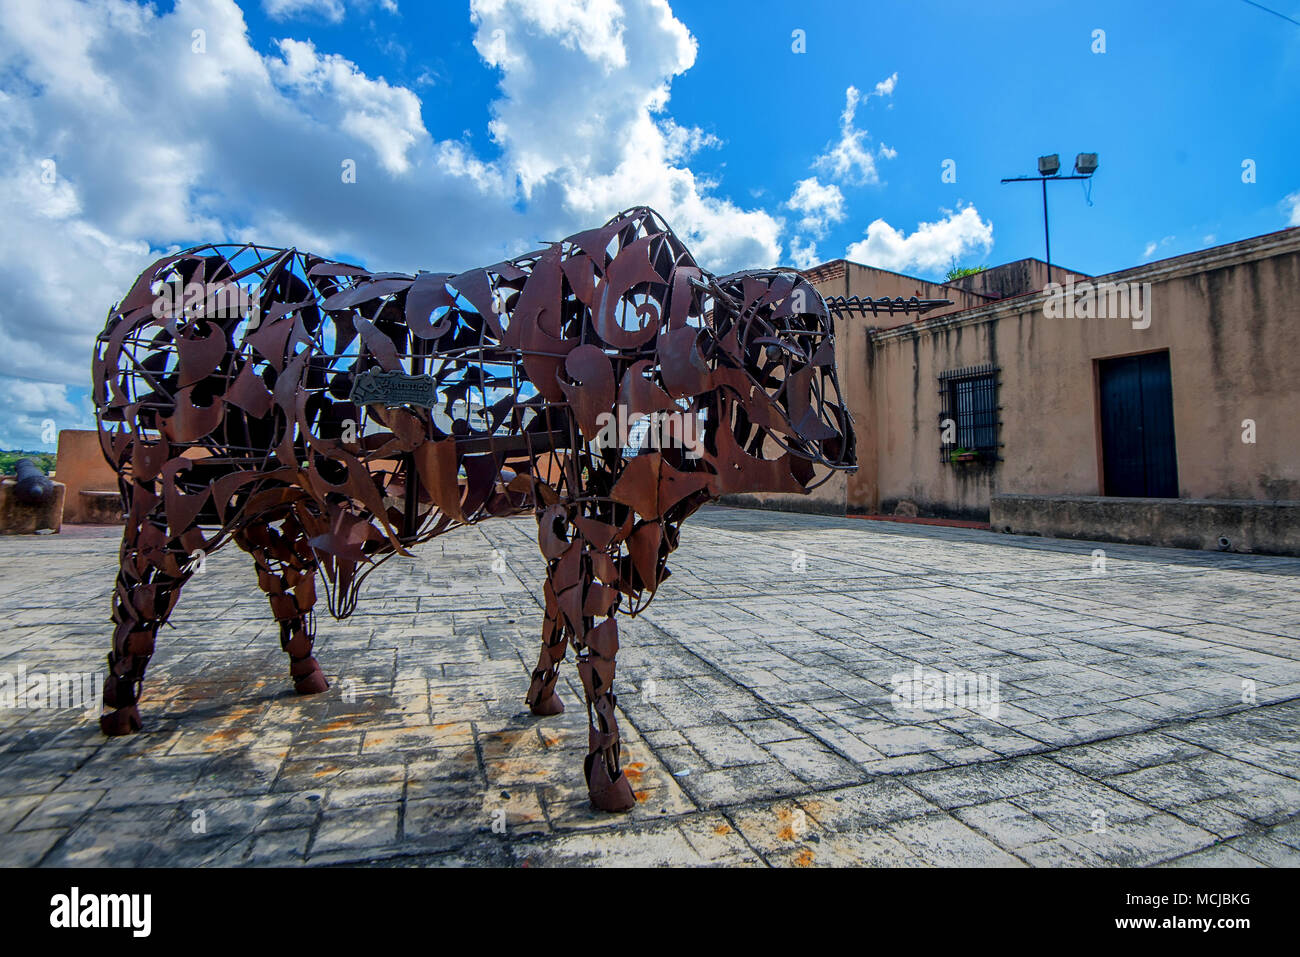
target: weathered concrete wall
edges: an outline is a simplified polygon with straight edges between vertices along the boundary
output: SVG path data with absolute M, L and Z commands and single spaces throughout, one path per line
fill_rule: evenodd
M 787 493 L 757 493 L 723 496 L 720 500 L 721 504 L 741 507 L 768 508 L 785 511 L 837 515 L 845 515 L 846 489 L 848 480 L 847 473 L 839 472 L 832 476 L 822 485 L 807 494 Z
M 5 477 L 0 483 L 0 534 L 32 534 L 40 530 L 60 531 L 65 503 L 66 487 L 60 482 L 54 482 L 54 495 L 48 504 L 37 506 L 28 505 L 17 501 L 14 492 L 16 481 L 13 477 Z
M 952 299 L 953 305 L 934 309 L 928 316 L 938 316 L 983 305 L 993 300 L 992 296 L 951 285 L 928 281 L 852 262 L 845 262 L 845 280 L 848 291 L 843 293 L 823 293 L 823 295 L 842 295 L 878 298 L 882 296 L 927 299 Z M 888 327 L 909 319 L 880 316 L 873 324 Z
M 1187 499 L 1160 499 L 1086 496 L 993 495 L 989 520 L 995 531 L 1077 539 L 1270 554 L 1300 555 L 1300 501 L 1275 502 Z
M 959 278 L 950 284 L 950 288 L 961 289 L 997 300 L 1029 294 L 1041 290 L 1048 282 L 1048 267 L 1044 261 L 1032 258 L 1027 258 L 991 267 L 971 276 Z M 1050 271 L 1052 281 L 1063 283 L 1070 279 L 1079 280 L 1089 278 L 1085 275 L 1053 265 Z
M 874 330 L 893 327 L 904 332 L 921 324 L 882 316 L 875 320 L 859 316 L 837 322 L 835 330 L 837 359 L 841 385 L 855 424 L 859 469 L 846 477 L 842 510 L 851 513 L 892 513 L 902 499 L 916 501 L 921 514 L 985 521 L 991 476 L 988 466 L 970 463 L 955 471 L 936 472 L 944 481 L 942 489 L 927 489 L 923 482 L 904 489 L 895 484 L 883 495 L 880 486 L 882 458 L 902 455 L 903 442 L 898 430 L 918 430 L 909 445 L 917 454 L 930 454 L 938 461 L 937 435 L 932 450 L 925 452 L 919 440 L 919 423 L 922 415 L 912 395 L 921 395 L 920 380 L 916 379 L 917 390 L 877 394 L 877 363 L 881 360 L 871 341 Z M 927 313 L 926 326 L 945 315 L 984 306 L 1009 292 L 1041 287 L 1047 276 L 1047 264 L 1029 258 L 949 284 L 940 284 L 839 259 L 804 273 L 823 296 L 951 298 L 954 305 Z M 1061 281 L 1080 275 L 1053 266 L 1052 277 Z M 937 423 L 938 403 L 936 380 L 933 391 L 934 409 L 924 411 Z M 773 507 L 787 507 L 782 496 L 773 499 Z M 909 461 L 906 467 L 915 474 L 920 463 Z M 885 375 L 891 384 L 907 375 Z M 885 354 L 887 366 L 893 358 Z
M 1300 290 L 1300 230 L 1294 229 L 1102 277 L 1103 281 L 1150 283 L 1151 323 L 1143 329 L 1124 318 L 1050 318 L 1041 293 L 873 334 L 872 349 L 847 356 L 841 371 L 858 363 L 867 371 L 865 387 L 851 390 L 856 420 L 871 420 L 876 436 L 875 481 L 864 474 L 849 486 L 848 511 L 891 511 L 891 503 L 911 498 L 924 514 L 977 518 L 987 516 L 992 493 L 1099 495 L 1103 492 L 1096 368 L 1100 359 L 1161 350 L 1170 352 L 1179 492 L 1181 498 L 1271 500 L 1300 500 L 1300 338 L 1294 333 Z M 983 468 L 941 462 L 939 375 L 945 371 L 988 363 L 1000 367 L 1001 462 Z M 1242 443 L 1244 419 L 1255 420 L 1256 442 Z M 851 334 L 845 337 L 851 351 L 858 346 Z
M 71 524 L 120 524 L 120 500 L 115 513 L 109 499 L 104 496 L 81 494 L 85 492 L 119 492 L 117 477 L 105 460 L 96 430 L 67 430 L 59 431 L 55 475 L 67 487 L 64 520 Z

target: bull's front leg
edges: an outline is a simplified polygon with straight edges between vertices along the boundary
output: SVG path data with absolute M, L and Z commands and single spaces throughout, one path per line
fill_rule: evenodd
M 597 808 L 608 811 L 622 811 L 630 809 L 635 803 L 635 797 L 620 764 L 620 739 L 615 713 L 617 701 L 613 688 L 616 654 L 618 647 L 618 630 L 616 618 L 612 614 L 586 633 L 578 654 L 578 670 L 585 692 L 589 723 L 589 750 L 584 767 L 591 802 Z
M 559 714 L 565 710 L 563 702 L 555 689 L 558 678 L 558 666 L 564 660 L 571 632 L 567 626 L 559 609 L 551 574 L 549 572 L 544 589 L 546 607 L 542 635 L 542 645 L 537 665 L 533 672 L 526 700 L 532 713 L 539 716 L 549 716 Z
M 594 545 L 570 526 L 562 506 L 551 506 L 541 518 L 538 541 L 548 561 L 546 592 L 547 615 L 543 630 L 543 647 L 527 698 L 534 714 L 554 714 L 564 709 L 554 689 L 558 664 L 564 658 L 566 642 L 572 641 L 577 654 L 579 674 L 585 694 L 589 725 L 589 752 L 583 765 L 592 805 L 604 811 L 625 811 L 635 805 L 635 797 L 620 764 L 620 742 L 616 713 L 617 699 L 613 689 L 618 638 L 616 615 L 619 604 L 617 565 L 607 550 Z

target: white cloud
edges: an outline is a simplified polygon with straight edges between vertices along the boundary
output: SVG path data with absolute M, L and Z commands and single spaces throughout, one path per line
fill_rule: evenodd
M 683 161 L 689 159 L 702 150 L 721 147 L 722 143 L 720 138 L 697 127 L 682 127 L 670 118 L 666 118 L 659 124 L 666 141 L 666 156 L 674 161 Z
M 345 12 L 342 0 L 263 0 L 262 6 L 269 18 L 280 21 L 293 18 L 303 18 L 311 16 L 317 16 L 334 23 L 342 22 Z
M 955 260 L 959 261 L 973 253 L 983 255 L 991 249 L 993 242 L 993 225 L 981 219 L 975 207 L 969 205 L 954 211 L 947 211 L 944 218 L 935 222 L 921 223 L 909 236 L 878 218 L 867 227 L 866 238 L 850 245 L 845 253 L 845 258 L 868 265 L 901 272 L 915 271 L 932 274 L 942 272 Z
M 877 84 L 874 91 L 863 96 L 857 87 L 851 85 L 846 89 L 844 109 L 841 114 L 839 140 L 814 161 L 814 166 L 843 181 L 855 185 L 874 184 L 879 182 L 876 159 L 867 144 L 869 137 L 867 130 L 856 128 L 855 121 L 858 106 L 874 95 L 885 97 L 891 96 L 897 84 L 897 72 Z M 882 146 L 880 155 L 891 160 L 897 155 L 896 151 Z
M 1290 205 L 1290 211 L 1288 223 L 1289 226 L 1300 226 L 1300 190 L 1299 190 L 1285 197 L 1283 206 Z
M 657 207 L 707 267 L 719 271 L 775 264 L 782 259 L 782 221 L 760 208 L 742 208 L 688 166 L 695 152 L 719 145 L 715 134 L 676 123 L 667 111 L 671 82 L 695 63 L 696 41 L 663 0 L 471 0 L 476 49 L 499 71 L 499 90 L 485 117 L 499 151 L 487 158 L 463 140 L 440 140 L 429 134 L 416 93 L 366 74 L 346 58 L 302 40 L 282 40 L 263 55 L 250 42 L 242 11 L 230 0 L 180 0 L 172 10 L 111 0 L 85 4 L 52 0 L 36 5 L 0 0 L 0 70 L 9 80 L 0 96 L 0 150 L 8 160 L 0 183 L 0 279 L 7 293 L 0 303 L 0 374 L 85 384 L 91 345 L 107 311 L 143 267 L 169 247 L 209 240 L 251 240 L 355 258 L 381 269 L 460 269 L 497 260 L 595 224 L 632 204 Z M 191 53 L 191 30 L 205 29 L 207 53 Z M 343 160 L 356 161 L 356 184 L 341 182 Z M 46 158 L 56 162 L 54 183 L 39 181 Z M 286 16 L 307 5 L 268 3 Z M 315 4 L 317 15 L 333 16 L 335 3 Z
M 830 224 L 843 221 L 846 215 L 844 207 L 844 196 L 835 184 L 821 184 L 817 177 L 813 176 L 798 182 L 794 192 L 784 205 L 802 215 L 797 224 L 800 229 L 817 237 L 824 236 Z
M 793 265 L 799 269 L 808 269 L 819 264 L 821 260 L 817 252 L 816 245 L 812 241 L 803 246 L 801 237 L 795 237 L 790 244 L 790 258 Z
M 1145 246 L 1142 258 L 1145 260 L 1153 257 L 1157 251 L 1168 246 L 1174 241 L 1175 237 L 1171 235 L 1164 237 L 1157 241 L 1151 241 Z
M 624 10 L 618 0 L 471 0 L 471 17 L 481 28 L 474 45 L 492 66 L 530 64 L 529 53 L 545 51 L 546 46 L 529 44 L 527 37 L 536 36 L 558 40 L 561 47 L 601 66 L 608 72 L 628 65 L 628 50 L 624 43 L 625 27 Z M 695 54 L 695 41 L 668 10 L 675 51 L 668 56 L 686 57 L 682 70 L 691 65 Z
M 525 0 L 472 0 L 471 16 L 478 29 L 475 45 L 488 62 L 502 68 L 501 95 L 492 105 L 491 133 L 505 153 L 526 197 L 541 203 L 556 201 L 575 222 L 595 222 L 628 205 L 643 203 L 661 211 L 705 264 L 717 269 L 776 263 L 780 257 L 780 222 L 764 211 L 747 211 L 713 194 L 714 185 L 680 163 L 697 149 L 718 144 L 716 138 L 697 129 L 684 129 L 665 115 L 671 80 L 694 65 L 698 45 L 685 26 L 674 18 L 666 0 Z
M 0 377 L 0 409 L 5 409 L 5 414 L 0 420 L 0 449 L 42 450 L 53 451 L 56 443 L 45 441 L 45 428 L 47 421 L 52 422 L 54 432 L 67 428 L 94 428 L 93 415 L 88 400 L 78 403 L 69 394 L 68 386 L 52 383 Z
M 405 173 L 410 167 L 407 154 L 418 141 L 429 139 L 421 118 L 420 99 L 409 90 L 366 77 L 348 60 L 338 54 L 318 55 L 312 42 L 283 39 L 278 44 L 282 59 L 268 58 L 267 65 L 272 79 L 282 93 L 293 94 L 296 105 L 310 114 L 319 123 L 336 127 L 356 141 L 371 146 L 387 173 Z

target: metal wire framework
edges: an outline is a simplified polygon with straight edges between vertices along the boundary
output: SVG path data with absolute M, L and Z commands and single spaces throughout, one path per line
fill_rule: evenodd
M 817 290 L 795 273 L 761 269 L 717 278 L 701 268 L 654 210 L 638 206 L 595 228 L 507 262 L 459 273 L 377 273 L 298 251 L 249 244 L 200 246 L 149 266 L 114 310 L 96 344 L 92 370 L 101 444 L 120 481 L 127 519 L 113 604 L 115 628 L 101 727 L 109 735 L 138 731 L 140 688 L 157 634 L 199 563 L 231 539 L 251 554 L 280 630 L 296 691 L 315 694 L 328 686 L 312 652 L 317 572 L 336 618 L 352 613 L 362 581 L 384 560 L 451 529 L 501 515 L 534 512 L 547 568 L 542 649 L 526 699 L 536 714 L 558 713 L 557 668 L 572 644 L 587 700 L 591 740 L 585 767 L 592 802 L 608 810 L 627 809 L 634 799 L 620 765 L 613 685 L 619 610 L 637 614 L 661 585 L 683 520 L 708 501 L 738 491 L 807 492 L 839 469 L 855 468 L 853 426 L 836 378 L 831 317 Z

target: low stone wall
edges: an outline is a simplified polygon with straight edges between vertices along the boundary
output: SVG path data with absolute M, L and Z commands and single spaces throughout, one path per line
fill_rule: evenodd
M 100 491 L 83 489 L 79 493 L 78 521 L 82 524 L 95 525 L 107 525 L 124 524 L 125 518 L 121 496 L 118 491 Z
M 844 516 L 845 512 L 843 503 L 818 497 L 793 494 L 767 495 L 753 494 L 729 494 L 720 497 L 717 503 L 725 506 L 802 513 Z
M 16 481 L 11 477 L 5 477 L 0 483 L 0 534 L 31 534 L 46 530 L 57 533 L 61 529 L 66 490 L 62 483 L 54 482 L 54 495 L 50 503 L 40 506 L 27 505 L 17 501 L 14 492 Z
M 1300 555 L 1300 501 L 1260 501 L 1238 500 L 1126 498 L 1120 497 L 993 494 L 989 520 L 994 531 L 1098 541 L 1269 554 Z
M 842 516 L 846 514 L 847 486 L 847 472 L 836 472 L 809 493 L 778 493 L 764 492 L 729 494 L 720 497 L 719 503 L 727 506 L 764 509 L 791 512 Z
M 63 519 L 70 524 L 121 524 L 125 521 L 122 515 L 117 476 L 105 460 L 96 430 L 76 430 L 67 429 L 59 432 L 55 477 L 68 487 Z

